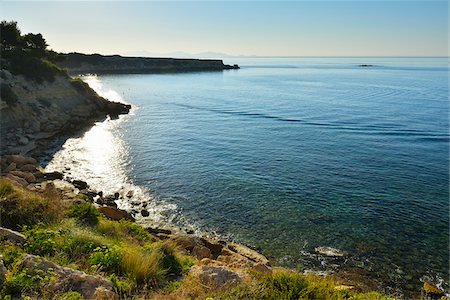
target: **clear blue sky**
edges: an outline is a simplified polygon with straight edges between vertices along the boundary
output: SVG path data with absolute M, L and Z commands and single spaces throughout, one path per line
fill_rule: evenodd
M 193 53 L 211 51 L 232 54 L 282 56 L 448 56 L 448 1 L 361 1 L 345 2 L 341 1 L 243 2 L 221 2 L 217 1 L 201 2 L 184 1 L 180 2 L 10 2 L 1 1 L 0 8 L 2 19 L 18 21 L 23 33 L 34 32 L 43 34 L 51 48 L 58 51 L 67 52 L 75 51 L 89 53 L 115 54 L 142 50 L 159 53 L 182 51 Z

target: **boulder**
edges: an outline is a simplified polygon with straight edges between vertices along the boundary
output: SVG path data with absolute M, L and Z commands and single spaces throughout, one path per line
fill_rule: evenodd
M 270 263 L 268 259 L 263 255 L 254 250 L 251 249 L 243 245 L 238 244 L 234 243 L 228 243 L 228 248 L 233 251 L 243 256 L 256 263 L 261 263 L 265 265 L 270 265 Z
M 0 239 L 5 239 L 12 242 L 19 244 L 23 244 L 26 243 L 27 239 L 24 235 L 18 232 L 2 227 L 0 227 Z
M 16 163 L 12 162 L 4 169 L 4 173 L 8 173 L 12 171 L 16 170 Z
M 11 174 L 7 174 L 6 177 L 12 181 L 18 184 L 23 186 L 27 186 L 28 184 L 28 182 L 24 179 L 20 177 L 19 177 Z
M 208 287 L 213 289 L 232 288 L 236 286 L 242 282 L 242 277 L 237 273 L 227 268 L 219 266 L 202 265 L 193 268 L 191 272 L 192 276 L 198 278 L 201 284 Z
M 88 188 L 88 184 L 84 181 L 80 180 L 73 180 L 72 183 L 74 186 L 80 190 L 84 190 Z
M 105 205 L 111 207 L 117 208 L 117 205 L 113 196 L 109 196 L 105 197 L 99 197 L 96 201 L 97 204 L 101 205 Z
M 20 171 L 25 172 L 29 172 L 33 173 L 40 172 L 35 165 L 31 164 L 25 164 L 27 165 L 23 165 L 20 169 Z
M 124 219 L 126 220 L 135 221 L 135 219 L 127 211 L 116 208 L 110 207 L 99 207 L 98 210 L 107 217 L 113 220 L 117 220 L 116 221 Z
M 64 177 L 63 173 L 56 171 L 52 171 L 54 172 L 48 172 L 44 173 L 44 178 L 48 180 L 58 180 L 56 179 L 62 180 Z
M 141 209 L 141 215 L 144 217 L 148 217 L 150 214 L 147 210 L 143 209 L 142 211 Z
M 181 248 L 190 252 L 194 249 L 194 247 L 198 245 L 202 245 L 203 247 L 202 241 L 201 243 L 200 238 L 193 236 L 181 235 L 179 235 L 172 238 L 172 240 L 175 244 Z
M 90 275 L 80 271 L 65 267 L 60 266 L 52 262 L 34 255 L 25 254 L 23 261 L 23 267 L 27 268 L 31 271 L 36 270 L 40 270 L 45 272 L 52 271 L 56 279 L 55 281 L 50 281 L 49 288 L 55 292 L 63 293 L 69 291 L 75 291 L 81 294 L 85 299 L 107 299 L 105 298 L 100 298 L 97 296 L 108 296 L 108 299 L 114 299 L 116 296 L 113 291 L 113 286 L 111 282 L 99 276 Z
M 8 163 L 12 163 L 13 162 L 19 167 L 23 165 L 30 164 L 36 165 L 37 163 L 37 162 L 34 158 L 30 157 L 27 157 L 19 155 L 9 155 L 5 156 L 5 158 Z
M 195 257 L 199 260 L 201 260 L 205 258 L 210 258 L 212 257 L 210 249 L 204 246 L 200 245 L 196 245 L 191 252 L 191 255 Z
M 134 193 L 131 189 L 130 192 L 129 190 L 126 194 L 126 197 L 130 198 L 133 197 Z
M 167 229 L 157 228 L 153 228 L 150 227 L 146 228 L 147 232 L 150 232 L 148 233 L 156 235 L 159 234 L 164 234 L 168 235 L 172 234 L 172 231 Z
M 20 171 L 11 171 L 10 174 L 11 174 L 18 177 L 25 179 L 28 183 L 32 183 L 36 182 L 36 178 L 35 177 L 32 173 Z

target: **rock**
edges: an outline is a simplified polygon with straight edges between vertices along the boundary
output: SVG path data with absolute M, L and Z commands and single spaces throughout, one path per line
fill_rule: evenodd
M 243 256 L 237 253 L 233 253 L 230 255 L 221 255 L 217 257 L 217 261 L 221 262 L 225 265 L 232 268 L 250 268 L 254 266 L 254 262 Z
M 11 174 L 18 177 L 25 179 L 28 183 L 34 183 L 36 182 L 36 178 L 35 177 L 32 173 L 20 171 L 11 171 L 10 174 Z
M 23 244 L 27 242 L 27 237 L 20 233 L 6 228 L 0 227 L 0 239 L 5 239 L 12 242 L 19 244 Z
M 127 211 L 116 208 L 110 207 L 99 207 L 98 210 L 107 217 L 113 220 L 117 220 L 116 221 L 124 219 L 126 220 L 135 221 L 135 220 Z
M 434 284 L 430 282 L 426 281 L 425 281 L 423 285 L 423 291 L 428 295 L 438 297 L 445 295 L 443 294 L 445 293 Z
M 174 243 L 180 247 L 181 248 L 190 252 L 194 249 L 194 247 L 198 245 L 202 245 L 200 238 L 194 236 L 180 235 L 178 236 L 176 236 L 172 239 Z
M 12 162 L 11 162 L 5 170 L 4 168 L 4 173 L 8 173 L 12 171 L 16 170 L 16 163 Z
M 270 265 L 270 263 L 268 259 L 263 255 L 254 250 L 251 249 L 243 245 L 232 243 L 228 243 L 228 248 L 233 251 L 247 258 L 252 261 L 257 263 L 261 263 L 265 265 Z
M 20 169 L 20 171 L 27 172 L 35 173 L 36 172 L 40 172 L 35 165 L 31 164 L 25 164 L 27 165 L 23 165 Z
M 56 171 L 52 172 L 48 172 L 44 173 L 44 178 L 48 180 L 58 180 L 56 179 L 62 180 L 64 177 L 63 173 Z
M 192 275 L 198 278 L 201 284 L 213 289 L 232 288 L 236 286 L 241 282 L 242 282 L 242 278 L 239 274 L 224 267 L 218 266 L 212 266 L 204 265 L 192 268 Z
M 3 259 L 3 257 L 4 256 L 0 255 L 0 286 L 2 285 L 5 279 L 7 270 L 4 264 Z
M 191 252 L 191 255 L 195 257 L 199 260 L 206 258 L 210 258 L 212 257 L 210 249 L 204 246 L 200 245 L 196 245 Z
M 117 193 L 114 193 L 114 199 L 117 200 L 118 200 L 120 195 L 119 192 L 115 192 Z
M 6 177 L 12 181 L 18 184 L 23 186 L 27 186 L 28 184 L 28 182 L 24 179 L 11 174 L 7 174 L 7 176 Z
M 343 257 L 348 255 L 349 254 L 345 252 L 335 248 L 329 247 L 324 247 L 320 246 L 322 247 L 316 247 L 315 250 L 318 253 L 326 256 L 333 257 Z
M 126 194 L 126 197 L 130 198 L 133 197 L 134 193 L 131 189 L 130 192 L 129 190 Z
M 27 145 L 29 143 L 29 139 L 23 136 L 18 136 L 18 143 L 21 145 Z
M 268 266 L 260 263 L 257 263 L 253 265 L 252 268 L 253 269 L 259 272 L 264 273 L 271 273 L 272 271 Z
M 114 299 L 116 296 L 113 291 L 113 286 L 111 282 L 99 276 L 90 275 L 80 271 L 60 266 L 54 263 L 40 257 L 28 254 L 25 254 L 23 260 L 23 267 L 27 268 L 31 271 L 36 270 L 40 270 L 45 272 L 52 271 L 56 279 L 57 280 L 49 282 L 49 288 L 55 292 L 75 291 L 81 294 L 85 299 L 107 299 L 105 298 L 98 298 L 98 296 L 108 296 L 108 299 Z
M 141 215 L 144 217 L 148 217 L 150 214 L 147 210 L 143 209 L 142 211 L 141 209 Z
M 117 205 L 113 196 L 109 196 L 105 197 L 101 197 L 96 200 L 96 203 L 100 205 L 105 205 L 111 207 L 117 208 Z
M 223 247 L 223 245 L 219 242 L 211 239 L 201 238 L 200 240 L 204 246 L 211 250 L 211 254 L 213 259 L 215 259 L 221 254 Z
M 153 228 L 149 227 L 145 229 L 151 234 L 164 234 L 168 235 L 172 234 L 172 231 L 167 229 L 157 228 Z
M 88 184 L 84 181 L 80 180 L 73 180 L 72 183 L 74 186 L 80 190 L 83 190 L 88 188 Z
M 22 156 L 20 155 L 6 155 L 5 158 L 9 164 L 10 163 L 14 162 L 18 166 L 23 166 L 21 165 L 31 164 L 36 165 L 37 163 L 37 162 L 34 158 Z

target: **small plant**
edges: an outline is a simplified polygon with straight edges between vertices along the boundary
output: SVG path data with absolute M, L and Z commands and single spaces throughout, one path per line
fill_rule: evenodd
M 85 224 L 91 226 L 95 226 L 98 224 L 100 215 L 98 211 L 95 207 L 88 203 L 83 203 L 85 204 L 76 204 L 71 206 L 68 210 L 67 215 L 74 218 L 82 224 Z
M 51 280 L 51 275 L 41 270 L 30 270 L 22 267 L 21 262 L 16 262 L 11 271 L 7 276 L 3 284 L 0 295 L 3 297 L 10 296 L 14 299 L 19 296 L 24 294 L 24 292 L 36 292 L 40 291 L 43 286 Z
M 27 231 L 28 239 L 27 243 L 25 244 L 25 248 L 26 252 L 42 256 L 50 256 L 54 254 L 57 249 L 55 240 L 59 236 L 58 232 L 51 230 L 39 228 L 37 228 Z
M 89 263 L 94 267 L 106 272 L 115 273 L 120 273 L 121 269 L 122 255 L 121 250 L 118 246 L 114 246 L 110 248 L 105 246 L 103 246 L 95 249 L 91 255 L 89 259 Z
M 57 299 L 60 300 L 82 300 L 86 299 L 79 293 L 74 291 L 70 291 L 68 292 L 67 292 L 58 296 Z
M 0 253 L 3 257 L 3 261 L 6 268 L 8 268 L 13 265 L 13 263 L 20 259 L 21 258 L 23 254 L 23 250 L 19 247 L 15 245 L 6 243 L 0 246 Z

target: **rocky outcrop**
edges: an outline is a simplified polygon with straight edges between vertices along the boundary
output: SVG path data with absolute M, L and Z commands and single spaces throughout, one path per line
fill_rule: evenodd
M 57 292 L 75 291 L 79 293 L 86 299 L 117 299 L 116 295 L 113 291 L 113 286 L 111 282 L 99 276 L 90 275 L 80 271 L 65 267 L 60 266 L 54 263 L 40 257 L 28 254 L 24 255 L 22 266 L 27 269 L 29 273 L 35 270 L 40 270 L 46 273 L 51 271 L 56 280 L 50 282 L 50 289 Z
M 75 74 L 96 73 L 104 74 L 113 73 L 171 73 L 182 72 L 205 71 L 218 71 L 230 69 L 238 69 L 238 65 L 225 65 L 222 60 L 198 59 L 155 58 L 133 57 L 124 57 L 117 55 L 105 56 L 98 54 L 93 54 L 89 55 L 78 53 L 70 53 L 66 55 L 65 60 L 59 63 L 60 67 L 65 68 L 71 73 Z
M 20 75 L 12 75 L 8 70 L 0 70 L 0 82 L 3 90 L 8 90 L 8 97 L 2 97 L 0 103 L 0 145 L 1 143 L 0 154 L 19 154 L 36 153 L 36 149 L 47 148 L 42 146 L 58 136 L 66 135 L 92 124 L 109 116 L 115 119 L 118 115 L 129 112 L 130 106 L 119 103 L 111 102 L 99 96 L 82 81 L 73 79 L 58 73 L 52 81 L 35 82 Z
M 99 207 L 98 209 L 102 214 L 111 219 L 117 221 L 124 219 L 124 220 L 135 221 L 134 217 L 126 211 L 117 208 L 111 207 L 105 206 L 107 207 Z
M 191 276 L 198 279 L 201 284 L 209 288 L 216 289 L 232 288 L 242 282 L 242 278 L 240 274 L 229 269 L 225 267 L 219 266 L 203 266 L 195 266 L 191 271 Z
M 27 240 L 26 236 L 25 236 L 22 234 L 12 230 L 6 228 L 0 227 L 0 240 L 7 240 L 14 243 L 21 244 L 25 244 Z

